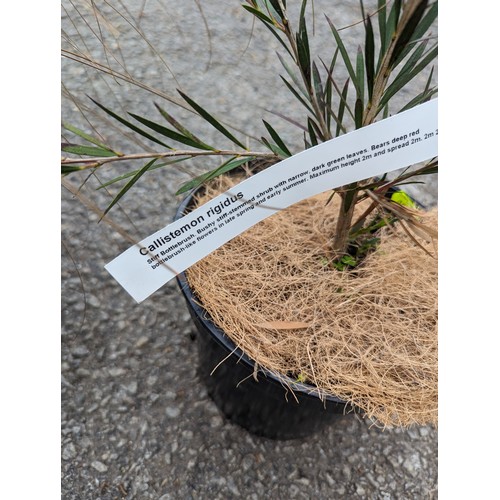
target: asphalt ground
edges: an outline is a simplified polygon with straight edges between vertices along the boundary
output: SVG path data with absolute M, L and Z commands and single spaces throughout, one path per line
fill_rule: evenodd
M 408 429 L 381 429 L 364 419 L 348 418 L 314 436 L 296 441 L 275 441 L 255 436 L 225 420 L 208 396 L 202 380 L 197 377 L 197 347 L 194 327 L 175 282 L 169 283 L 138 306 L 105 270 L 103 266 L 128 247 L 129 243 L 63 187 L 62 192 L 62 421 L 62 498 L 67 499 L 280 499 L 297 498 L 424 499 L 437 498 L 437 429 L 425 426 Z M 120 2 L 99 5 L 98 24 L 88 3 L 63 1 L 62 22 L 63 34 L 104 62 L 178 99 L 175 89 L 180 88 L 221 118 L 256 138 L 263 134 L 262 118 L 270 120 L 288 142 L 301 144 L 301 132 L 269 113 L 269 109 L 299 118 L 302 112 L 285 91 L 278 75 L 284 73 L 275 54 L 280 45 L 260 23 L 254 26 L 238 0 L 205 0 L 201 12 L 196 1 Z M 63 97 L 62 119 L 90 132 L 102 118 L 86 95 L 121 113 L 128 111 L 156 117 L 153 101 L 175 110 L 167 101 L 123 81 L 102 75 L 74 62 L 62 60 Z M 181 199 L 174 195 L 180 183 L 205 170 L 210 162 L 193 161 L 188 165 L 148 174 L 111 214 L 113 220 L 137 240 L 148 235 L 170 222 Z M 360 20 L 358 2 L 316 1 L 316 48 L 327 53 L 333 44 L 321 13 L 325 10 L 337 26 L 348 26 Z M 99 179 L 73 176 L 68 179 L 82 189 L 82 194 L 102 209 L 109 203 L 109 195 L 98 184 L 113 176 L 104 170 Z M 121 134 L 111 120 L 100 126 L 106 140 L 123 153 L 141 150 L 132 137 Z M 431 178 L 413 194 L 429 206 L 437 203 L 437 179 Z M 174 111 L 208 141 L 220 138 L 214 130 L 193 120 L 190 112 Z M 360 43 L 361 24 L 342 31 L 346 43 L 352 47 Z M 140 19 L 139 29 L 126 22 L 129 15 Z M 141 37 L 140 29 L 148 37 L 157 52 Z M 414 82 L 415 88 L 425 82 L 426 74 Z M 78 98 L 77 103 L 68 98 L 68 93 Z

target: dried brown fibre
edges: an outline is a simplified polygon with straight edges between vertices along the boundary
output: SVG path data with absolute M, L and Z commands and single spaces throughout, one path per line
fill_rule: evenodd
M 335 395 L 354 404 L 382 426 L 437 425 L 438 390 L 437 281 L 437 250 L 434 242 L 418 241 L 433 255 L 429 256 L 400 228 L 383 229 L 379 247 L 353 272 L 340 272 L 326 264 L 337 211 L 335 198 L 326 206 L 327 194 L 306 200 L 268 218 L 221 247 L 188 270 L 189 283 L 216 324 L 244 351 L 260 365 L 276 373 L 299 375 L 321 391 Z M 425 224 L 437 229 L 437 209 L 424 214 Z M 215 195 L 210 190 L 200 204 Z M 227 184 L 216 189 L 227 189 Z

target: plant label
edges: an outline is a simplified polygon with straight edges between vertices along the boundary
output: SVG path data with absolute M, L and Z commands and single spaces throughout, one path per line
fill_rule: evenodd
M 177 275 L 227 242 L 267 217 L 300 201 L 323 192 L 400 169 L 438 156 L 438 100 L 434 99 L 411 109 L 308 149 L 288 158 L 249 178 L 134 245 L 105 266 L 107 270 L 137 302 L 141 302 Z

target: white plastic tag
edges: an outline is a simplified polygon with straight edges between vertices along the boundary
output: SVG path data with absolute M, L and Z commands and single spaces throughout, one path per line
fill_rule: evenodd
M 236 236 L 278 211 L 319 193 L 376 176 L 436 157 L 438 153 L 438 100 L 434 99 L 409 110 L 313 147 L 284 160 L 249 178 L 131 247 L 105 266 L 107 270 L 137 302 L 141 302 L 171 279 Z

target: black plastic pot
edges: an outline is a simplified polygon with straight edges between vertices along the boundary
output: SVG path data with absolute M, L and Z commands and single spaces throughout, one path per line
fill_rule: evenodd
M 211 321 L 206 311 L 198 305 L 186 279 L 186 275 L 182 273 L 176 278 L 187 303 L 189 311 L 198 331 L 199 364 L 198 371 L 200 377 L 207 387 L 208 393 L 221 411 L 228 419 L 254 434 L 274 439 L 290 439 L 301 438 L 311 435 L 345 415 L 352 408 L 343 401 L 333 396 L 326 396 L 322 401 L 314 391 L 314 387 L 287 379 L 290 387 L 286 387 L 272 372 L 260 369 L 256 372 L 257 380 L 255 378 L 255 363 L 231 341 L 227 335 Z M 192 199 L 190 194 L 179 207 L 175 219 L 180 218 L 184 214 Z

